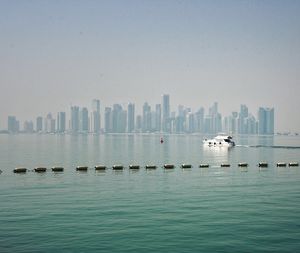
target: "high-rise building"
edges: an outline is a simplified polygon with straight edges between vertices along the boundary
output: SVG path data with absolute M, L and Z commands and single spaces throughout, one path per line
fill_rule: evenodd
M 161 104 L 156 104 L 155 111 L 155 130 L 158 132 L 162 131 L 161 130 Z
M 247 123 L 248 113 L 248 107 L 246 105 L 242 104 L 240 107 L 240 111 L 238 121 L 238 133 L 241 134 L 248 134 L 248 130 L 247 126 L 248 127 Z
M 109 107 L 105 107 L 105 133 L 111 133 L 112 131 L 112 109 Z
M 81 132 L 87 133 L 89 130 L 89 124 L 88 109 L 85 107 L 83 107 L 80 111 L 79 120 L 80 124 L 80 128 L 79 128 Z
M 170 132 L 170 102 L 169 95 L 165 95 L 167 94 L 163 95 L 163 99 L 162 103 L 163 107 L 162 118 L 162 126 L 163 132 Z
M 260 107 L 258 113 L 258 133 L 260 134 L 273 135 L 274 133 L 274 108 L 266 108 Z
M 141 115 L 137 115 L 136 120 L 136 130 L 139 132 L 143 131 L 142 130 L 142 116 Z
M 127 128 L 127 132 L 130 133 L 134 132 L 135 128 L 135 105 L 133 103 L 129 103 L 128 106 L 128 116 L 127 125 L 128 123 Z
M 57 116 L 57 132 L 62 133 L 64 133 L 66 130 L 66 113 L 64 112 L 59 112 Z
M 77 133 L 79 130 L 79 107 L 77 106 L 72 106 L 71 108 L 71 112 L 70 129 L 72 133 Z
M 40 116 L 39 115 L 36 119 L 36 132 L 42 132 L 43 130 L 43 118 Z
M 143 132 L 149 132 L 151 129 L 151 108 L 147 102 L 145 102 L 143 106 L 143 110 L 142 129 Z
M 25 133 L 33 133 L 34 132 L 33 123 L 32 121 L 25 121 L 24 124 L 24 128 L 23 129 Z
M 55 119 L 52 118 L 52 114 L 50 113 L 48 113 L 46 118 L 45 121 L 45 132 L 48 133 L 55 133 Z
M 18 133 L 19 131 L 19 122 L 16 118 L 15 116 L 8 116 L 8 132 L 11 133 Z
M 100 100 L 94 99 L 92 102 L 92 111 L 93 109 L 92 116 L 92 131 L 95 133 L 100 133 L 101 124 L 100 113 Z

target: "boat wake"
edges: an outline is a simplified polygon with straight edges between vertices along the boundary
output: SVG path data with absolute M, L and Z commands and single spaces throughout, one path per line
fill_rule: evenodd
M 272 148 L 287 149 L 300 149 L 300 146 L 291 146 L 275 145 L 236 145 L 236 147 L 249 148 Z

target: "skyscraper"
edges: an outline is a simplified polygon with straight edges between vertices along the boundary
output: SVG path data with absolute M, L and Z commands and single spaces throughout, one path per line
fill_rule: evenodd
M 127 132 L 130 133 L 134 132 L 135 128 L 135 105 L 133 103 L 129 103 L 128 106 L 128 113 L 127 128 Z
M 161 131 L 161 104 L 156 104 L 155 115 L 155 126 L 156 124 L 155 130 L 159 132 Z
M 150 131 L 151 127 L 151 108 L 147 102 L 145 102 L 143 106 L 143 111 L 142 130 L 143 132 L 147 132 Z
M 100 123 L 100 100 L 94 99 L 92 102 L 92 111 L 93 109 L 92 116 L 92 131 L 95 133 L 100 133 L 101 124 Z
M 274 133 L 274 108 L 266 108 L 260 107 L 258 113 L 258 133 L 260 134 L 273 135 Z
M 36 132 L 41 132 L 43 129 L 43 118 L 40 116 L 36 118 Z
M 64 133 L 66 129 L 66 113 L 64 112 L 59 112 L 57 116 L 57 132 L 62 133 Z
M 79 121 L 80 123 L 80 128 L 79 128 L 81 132 L 87 133 L 89 130 L 89 124 L 88 109 L 85 107 L 83 107 L 80 111 Z
M 109 107 L 105 107 L 105 116 L 104 114 L 105 120 L 105 133 L 111 133 L 112 131 L 112 109 Z
M 16 118 L 15 116 L 8 116 L 8 131 L 11 133 L 18 133 L 19 131 L 19 122 Z
M 70 129 L 72 133 L 77 133 L 79 130 L 79 107 L 77 106 L 72 106 L 71 109 L 71 121 L 70 128 L 72 129 Z
M 163 95 L 163 107 L 162 122 L 162 126 L 163 132 L 170 132 L 170 104 L 169 95 L 165 95 L 167 94 Z

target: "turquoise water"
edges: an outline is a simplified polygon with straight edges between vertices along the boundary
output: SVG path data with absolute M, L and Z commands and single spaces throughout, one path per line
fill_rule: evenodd
M 276 162 L 300 161 L 300 138 L 283 136 L 269 137 L 245 137 L 235 138 L 238 146 L 228 150 L 203 148 L 201 143 L 203 136 L 165 136 L 164 144 L 159 143 L 160 136 L 152 135 L 79 136 L 33 135 L 0 135 L 0 214 L 0 252 L 249 252 L 300 252 L 300 167 L 277 168 Z M 23 166 L 31 169 L 37 166 L 63 166 L 66 170 L 62 173 L 54 173 L 49 170 L 45 173 L 13 174 L 12 169 L 19 166 Z M 122 164 L 127 167 L 121 172 L 112 171 L 96 172 L 92 169 L 96 164 L 103 164 L 110 167 L 114 164 Z M 134 172 L 128 169 L 128 164 L 155 164 L 159 166 L 156 170 L 147 171 L 143 168 Z M 75 166 L 86 165 L 90 167 L 89 172 L 75 172 Z M 176 164 L 175 170 L 165 170 L 161 167 L 165 163 Z M 256 164 L 261 161 L 269 162 L 269 168 L 259 169 Z M 181 163 L 189 163 L 193 165 L 193 169 L 180 169 Z M 249 162 L 249 167 L 245 169 L 237 166 L 239 162 Z M 198 168 L 199 163 L 209 163 L 211 168 Z M 226 168 L 219 167 L 222 162 L 229 162 L 232 167 Z

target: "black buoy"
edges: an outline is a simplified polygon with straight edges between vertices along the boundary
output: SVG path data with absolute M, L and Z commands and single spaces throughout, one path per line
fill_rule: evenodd
M 88 170 L 88 166 L 77 166 L 76 169 L 78 171 L 87 171 Z
M 137 170 L 141 168 L 140 167 L 139 165 L 129 165 L 129 169 Z
M 277 167 L 286 167 L 288 165 L 286 163 L 282 162 L 278 162 L 277 165 Z
M 173 169 L 176 167 L 172 164 L 164 164 L 163 168 L 164 167 L 166 169 Z
M 185 169 L 186 168 L 192 168 L 192 165 L 190 164 L 183 164 L 182 163 L 181 168 Z
M 151 170 L 151 169 L 155 169 L 158 167 L 155 165 L 146 165 L 145 168 Z
M 299 163 L 297 162 L 290 162 L 289 165 L 289 167 L 295 167 L 299 166 Z
M 264 167 L 264 168 L 268 167 L 268 163 L 266 162 L 260 162 L 258 165 L 258 167 Z
M 62 167 L 52 167 L 52 171 L 55 172 L 63 172 L 64 170 L 64 168 Z
M 15 173 L 26 173 L 27 171 L 27 169 L 25 168 L 16 168 L 12 171 Z
M 199 168 L 209 168 L 209 164 L 201 164 L 200 163 Z
M 163 138 L 161 136 L 160 141 L 160 143 L 163 144 L 164 142 Z
M 230 167 L 230 164 L 226 163 L 222 163 L 221 166 L 222 167 Z
M 42 172 L 46 172 L 46 168 L 44 167 L 37 167 L 33 169 L 35 170 L 33 171 L 40 173 Z
M 238 166 L 241 167 L 248 167 L 248 163 L 239 163 Z
M 95 165 L 95 170 L 106 170 L 106 166 L 102 165 L 97 165 L 96 167 Z
M 123 170 L 124 168 L 124 166 L 122 165 L 113 165 L 112 169 L 115 170 Z

